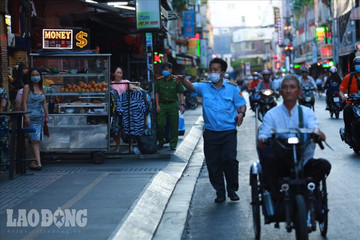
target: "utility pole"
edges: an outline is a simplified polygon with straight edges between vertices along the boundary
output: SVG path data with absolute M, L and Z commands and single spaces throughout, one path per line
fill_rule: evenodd
M 339 58 L 338 49 L 339 41 L 338 20 L 334 18 L 333 12 L 331 12 L 332 24 L 332 30 L 333 36 L 332 40 L 333 50 L 333 56 L 334 64 L 337 68 L 339 63 Z

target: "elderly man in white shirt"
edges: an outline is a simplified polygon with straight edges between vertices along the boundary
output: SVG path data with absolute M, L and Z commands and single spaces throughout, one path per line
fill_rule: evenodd
M 260 160 L 262 165 L 266 187 L 270 190 L 274 199 L 277 199 L 279 186 L 279 177 L 289 176 L 290 172 L 289 167 L 279 159 L 275 158 L 275 156 L 272 152 L 271 147 L 265 144 L 266 139 L 271 136 L 271 129 L 282 129 L 299 128 L 299 106 L 297 103 L 297 98 L 301 95 L 300 80 L 294 75 L 288 75 L 283 78 L 280 89 L 280 93 L 283 98 L 283 104 L 275 107 L 268 111 L 265 115 L 258 136 L 258 145 Z M 304 171 L 306 176 L 311 176 L 317 185 L 321 179 L 330 172 L 331 164 L 325 159 L 313 159 L 315 146 L 314 144 L 310 144 L 306 149 L 304 155 Z M 304 126 L 304 128 L 313 128 L 317 130 L 319 140 L 325 140 L 326 138 L 324 133 L 320 131 L 318 122 L 315 113 L 309 108 L 302 106 L 300 106 L 302 110 Z

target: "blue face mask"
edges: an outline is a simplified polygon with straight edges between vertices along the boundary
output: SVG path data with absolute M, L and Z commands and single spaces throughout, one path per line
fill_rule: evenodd
M 360 71 L 360 65 L 355 65 L 355 71 L 359 73 Z
M 168 71 L 164 71 L 163 70 L 162 75 L 166 77 L 170 75 L 170 72 Z
M 220 73 L 210 73 L 208 79 L 209 77 L 209 79 L 212 83 L 216 83 L 220 81 L 221 80 Z
M 31 77 L 31 81 L 34 83 L 39 83 L 41 79 L 41 77 L 39 76 L 33 76 L 35 77 Z

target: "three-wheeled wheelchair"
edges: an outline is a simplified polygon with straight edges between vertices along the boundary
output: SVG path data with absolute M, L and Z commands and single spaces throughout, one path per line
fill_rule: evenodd
M 313 129 L 299 128 L 295 129 L 273 130 L 271 138 L 266 141 L 271 145 L 277 157 L 285 158 L 289 165 L 290 169 L 290 176 L 279 178 L 279 185 L 280 187 L 278 197 L 275 201 L 271 195 L 264 181 L 261 163 L 259 160 L 250 167 L 251 202 L 253 219 L 253 226 L 256 240 L 260 240 L 261 232 L 260 207 L 262 211 L 266 224 L 274 223 L 276 228 L 279 228 L 279 223 L 285 222 L 287 232 L 291 232 L 295 228 L 296 239 L 307 240 L 309 232 L 316 230 L 316 222 L 318 222 L 321 235 L 326 237 L 328 225 L 328 206 L 327 197 L 326 176 L 316 185 L 311 178 L 304 176 L 303 162 L 304 162 L 303 156 L 306 146 L 314 143 L 316 134 Z M 317 142 L 322 150 L 323 146 L 321 142 Z

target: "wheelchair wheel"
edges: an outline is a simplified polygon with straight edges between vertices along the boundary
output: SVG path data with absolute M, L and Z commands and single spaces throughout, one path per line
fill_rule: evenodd
M 258 175 L 250 173 L 251 196 L 251 201 L 253 220 L 253 226 L 255 237 L 256 240 L 260 240 L 261 227 L 260 218 L 260 209 L 259 190 Z
M 319 187 L 321 199 L 320 198 L 321 205 L 321 209 L 319 215 L 320 213 L 319 227 L 321 235 L 325 237 L 327 233 L 328 225 L 328 208 L 327 191 L 326 182 L 325 178 L 321 181 L 320 182 Z
M 294 218 L 295 225 L 296 239 L 299 240 L 308 240 L 308 236 L 307 219 L 307 211 L 304 198 L 305 197 L 300 194 L 297 194 L 295 197 L 296 204 L 295 215 L 295 220 Z

